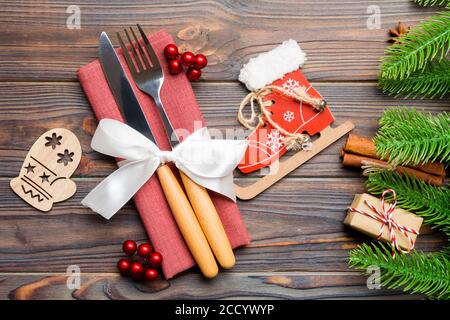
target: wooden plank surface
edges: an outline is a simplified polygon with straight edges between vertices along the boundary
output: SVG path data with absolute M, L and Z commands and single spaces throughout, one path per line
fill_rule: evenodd
M 36 137 L 52 127 L 62 126 L 73 131 L 80 140 L 84 154 L 76 176 L 104 176 L 114 171 L 115 165 L 112 160 L 93 151 L 90 147 L 90 140 L 97 123 L 88 103 L 78 83 L 0 82 L 0 104 L 2 112 L 0 121 L 0 176 L 14 176 L 18 171 L 26 154 Z M 417 100 L 399 101 L 381 94 L 373 83 L 312 83 L 327 98 L 338 123 L 344 120 L 351 120 L 356 124 L 355 132 L 364 135 L 374 135 L 378 126 L 377 122 L 384 109 L 402 105 L 436 113 L 443 110 L 450 110 L 448 100 Z M 236 129 L 240 127 L 237 121 L 237 108 L 246 91 L 244 87 L 236 82 L 203 82 L 192 85 L 207 124 L 210 128 L 219 129 L 225 136 L 228 129 Z M 293 172 L 291 176 L 314 176 L 354 177 L 359 176 L 359 171 L 343 170 L 337 152 L 342 148 L 344 139 L 341 140 Z
M 178 43 L 183 43 L 211 57 L 204 79 L 213 80 L 235 80 L 241 66 L 249 57 L 272 48 L 282 40 L 291 37 L 299 41 L 308 55 L 308 61 L 304 69 L 310 80 L 376 80 L 378 64 L 386 43 L 386 29 L 394 26 L 399 19 L 408 24 L 415 24 L 437 10 L 428 8 L 419 10 L 411 0 L 331 1 L 327 0 L 307 1 L 226 1 L 147 1 L 143 0 L 105 1 L 86 0 L 77 2 L 81 10 L 81 30 L 66 29 L 66 8 L 74 3 L 70 1 L 55 0 L 51 1 L 2 1 L 0 16 L 4 29 L 0 37 L 0 79 L 55 80 L 76 80 L 75 71 L 84 64 L 97 57 L 98 37 L 101 30 L 113 34 L 128 25 L 139 23 L 150 33 L 164 28 L 177 38 Z M 381 28 L 369 30 L 367 26 L 369 5 L 377 5 L 381 13 Z
M 420 296 L 403 295 L 397 290 L 366 290 L 366 278 L 356 273 L 323 273 L 317 272 L 265 273 L 261 272 L 243 273 L 222 273 L 213 281 L 208 281 L 197 273 L 188 272 L 170 282 L 161 280 L 145 284 L 133 282 L 123 278 L 115 273 L 93 274 L 83 274 L 81 280 L 83 285 L 78 289 L 67 289 L 67 276 L 63 274 L 35 274 L 31 275 L 17 274 L 0 274 L 0 298 L 18 299 L 50 299 L 54 298 L 63 299 L 137 299 L 141 300 L 168 299 L 284 299 L 378 299 L 381 297 L 391 299 L 413 299 Z
M 346 227 L 342 223 L 346 213 L 345 209 L 352 200 L 355 193 L 364 191 L 363 186 L 357 178 L 336 179 L 326 178 L 290 178 L 273 187 L 254 200 L 239 203 L 253 243 L 245 248 L 236 251 L 238 262 L 232 272 L 249 271 L 324 271 L 331 272 L 348 270 L 346 261 L 349 250 L 368 238 Z M 0 273 L 13 269 L 18 272 L 64 272 L 69 264 L 76 264 L 86 272 L 114 272 L 115 262 L 122 257 L 121 242 L 129 238 L 143 241 L 146 237 L 138 215 L 132 205 L 122 209 L 111 221 L 105 221 L 80 204 L 81 199 L 101 180 L 97 178 L 77 179 L 78 192 L 73 198 L 62 204 L 56 205 L 50 213 L 43 214 L 25 206 L 10 192 L 7 179 L 0 179 L 0 187 L 1 203 L 5 205 L 0 211 L 2 242 L 4 247 L 0 249 Z M 436 235 L 427 228 L 423 228 L 417 244 L 419 249 L 436 250 L 445 243 L 445 238 Z
M 303 299 L 364 298 L 417 299 L 423 296 L 403 295 L 399 291 L 367 290 L 365 277 L 347 269 L 348 251 L 368 238 L 344 226 L 345 209 L 350 203 L 355 193 L 364 191 L 364 181 L 359 172 L 342 168 L 337 154 L 343 143 L 342 139 L 255 199 L 238 203 L 252 239 L 252 244 L 236 251 L 238 263 L 233 270 L 221 273 L 217 280 L 205 281 L 195 269 L 184 273 L 169 282 L 163 280 L 147 285 L 134 283 L 115 274 L 115 263 L 121 255 L 119 243 L 128 238 L 145 241 L 146 235 L 134 205 L 130 203 L 113 219 L 107 222 L 80 205 L 81 199 L 104 177 L 115 169 L 114 161 L 91 150 L 88 144 L 97 124 L 75 75 L 76 69 L 97 57 L 97 43 L 100 30 L 112 34 L 125 26 L 140 23 L 149 33 L 164 28 L 170 32 L 178 42 L 208 55 L 210 62 L 202 81 L 192 84 L 208 126 L 225 133 L 227 129 L 237 128 L 236 113 L 239 102 L 247 92 L 236 80 L 239 69 L 250 57 L 274 47 L 282 40 L 291 37 L 298 40 L 309 56 L 303 72 L 328 100 L 338 123 L 348 120 L 355 122 L 357 134 L 373 135 L 377 129 L 377 120 L 384 109 L 400 105 L 436 112 L 450 109 L 448 100 L 400 100 L 382 95 L 376 87 L 379 59 L 383 53 L 387 38 L 386 30 L 399 20 L 414 25 L 437 10 L 419 9 L 410 0 L 392 1 L 228 1 L 107 1 L 85 0 L 77 2 L 81 9 L 81 30 L 69 30 L 66 25 L 68 1 L 0 1 L 2 29 L 0 35 L 0 218 L 0 299 L 129 299 L 206 298 L 240 299 L 251 298 Z M 43 214 L 29 207 L 9 190 L 9 180 L 17 174 L 29 147 L 40 134 L 53 127 L 64 127 L 73 131 L 80 139 L 84 155 L 75 176 L 79 191 L 72 199 L 55 205 L 51 212 Z M 438 250 L 445 242 L 444 237 L 424 226 L 418 241 L 418 249 L 426 251 Z M 68 290 L 64 273 L 68 265 L 78 265 L 82 272 L 82 287 L 78 290 Z M 369 30 L 366 26 L 368 5 L 378 5 L 381 11 L 381 29 Z M 246 184 L 257 178 L 257 174 L 244 176 L 237 173 L 237 183 Z

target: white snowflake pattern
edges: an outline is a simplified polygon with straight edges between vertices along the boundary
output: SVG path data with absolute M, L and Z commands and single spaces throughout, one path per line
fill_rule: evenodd
M 279 131 L 277 130 L 275 130 L 267 135 L 267 139 L 266 144 L 271 150 L 275 152 L 281 148 L 283 144 L 282 141 L 282 137 Z
M 289 123 L 295 119 L 294 114 L 292 111 L 288 110 L 283 114 L 284 121 L 289 122 Z
M 293 79 L 289 78 L 282 84 L 283 89 L 284 89 L 291 93 L 293 92 L 293 90 L 299 87 L 300 87 L 300 85 L 298 81 Z

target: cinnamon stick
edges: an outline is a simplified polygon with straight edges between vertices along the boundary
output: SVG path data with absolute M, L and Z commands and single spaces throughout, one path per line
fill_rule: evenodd
M 385 161 L 364 156 L 347 153 L 343 152 L 343 165 L 347 167 L 353 167 L 360 168 L 364 165 L 368 163 L 373 163 L 388 168 L 389 164 Z M 413 176 L 426 182 L 438 186 L 442 186 L 444 182 L 444 177 L 431 174 L 422 171 L 407 167 L 399 166 L 394 169 L 397 173 L 403 174 L 407 174 Z
M 368 157 L 381 160 L 377 154 L 375 145 L 372 139 L 354 134 L 350 133 L 348 136 L 346 143 L 343 149 L 346 153 L 350 153 Z M 440 176 L 445 177 L 445 167 L 443 163 L 428 163 L 417 166 L 407 165 L 404 166 L 414 169 L 426 172 L 432 174 Z

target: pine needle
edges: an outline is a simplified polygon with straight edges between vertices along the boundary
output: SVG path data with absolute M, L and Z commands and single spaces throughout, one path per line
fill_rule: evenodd
M 403 175 L 390 171 L 381 171 L 383 172 L 373 173 L 368 176 L 367 185 L 369 193 L 376 195 L 381 195 L 385 189 L 392 189 L 396 191 L 397 199 L 397 206 L 406 210 L 414 213 L 424 218 L 424 223 L 431 225 L 433 228 L 437 228 L 445 233 L 450 237 L 450 189 L 445 189 L 430 185 L 423 181 L 411 176 Z M 392 201 L 392 196 L 386 198 Z
M 379 85 L 383 92 L 390 95 L 397 95 L 395 96 L 404 95 L 405 99 L 410 97 L 415 98 L 419 96 L 433 98 L 442 98 L 450 93 L 450 62 L 446 60 L 443 60 L 437 63 L 431 63 L 422 71 L 418 71 L 411 73 L 408 77 L 401 80 L 380 77 L 379 81 Z
M 450 5 L 450 1 L 448 0 L 414 0 L 418 5 L 423 6 L 437 6 Z
M 374 139 L 377 152 L 382 159 L 389 159 L 390 162 L 396 165 L 407 164 L 417 165 L 429 162 L 441 162 L 445 163 L 450 162 L 450 113 L 443 112 L 435 117 L 429 113 L 422 113 L 413 109 L 399 108 L 394 109 L 386 110 L 380 120 L 380 127 L 378 132 Z
M 349 261 L 349 266 L 365 272 L 369 266 L 378 266 L 380 269 L 381 277 L 380 282 L 382 286 L 391 289 L 403 288 L 405 292 L 426 294 L 429 297 L 435 299 L 450 299 L 450 263 L 449 256 L 444 252 L 426 254 L 413 251 L 408 255 L 404 254 L 400 254 L 393 258 L 390 254 L 390 248 L 386 245 L 372 243 L 372 246 L 365 244 L 361 245 L 350 252 Z
M 407 77 L 412 73 L 416 71 L 423 71 L 428 63 L 432 60 L 440 61 L 447 57 L 450 46 L 450 11 L 445 10 L 439 14 L 431 17 L 413 28 L 407 33 L 403 35 L 398 39 L 399 43 L 389 46 L 386 50 L 386 56 L 383 58 L 381 68 L 381 77 L 387 79 L 403 79 Z

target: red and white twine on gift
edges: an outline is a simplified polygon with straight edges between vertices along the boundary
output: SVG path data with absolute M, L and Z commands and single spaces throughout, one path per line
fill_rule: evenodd
M 383 192 L 381 199 L 381 210 L 379 210 L 370 203 L 364 200 L 365 204 L 377 215 L 371 213 L 360 210 L 356 208 L 349 207 L 348 209 L 351 211 L 356 212 L 369 217 L 382 223 L 376 240 L 379 240 L 382 236 L 385 227 L 387 226 L 389 231 L 389 235 L 390 241 L 392 248 L 392 257 L 395 258 L 395 250 L 403 253 L 407 253 L 413 249 L 415 244 L 409 233 L 416 235 L 419 235 L 419 232 L 411 228 L 396 223 L 392 217 L 396 206 L 396 192 L 392 189 L 388 189 Z M 411 243 L 411 248 L 408 250 L 403 250 L 399 247 L 395 233 L 395 230 L 397 230 L 403 234 Z M 392 193 L 393 197 L 393 202 L 389 203 L 386 209 L 385 197 L 387 193 Z

